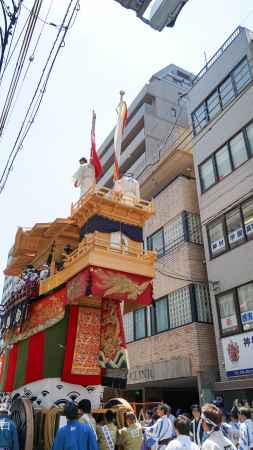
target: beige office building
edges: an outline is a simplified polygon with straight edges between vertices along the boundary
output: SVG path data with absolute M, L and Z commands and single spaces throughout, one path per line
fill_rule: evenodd
M 120 165 L 121 175 L 130 171 L 140 182 L 142 197 L 154 200 L 156 213 L 145 228 L 145 247 L 157 252 L 156 275 L 154 283 L 154 301 L 152 306 L 138 309 L 124 316 L 124 321 L 130 361 L 127 389 L 122 395 L 136 401 L 158 401 L 162 399 L 169 402 L 173 408 L 182 407 L 188 408 L 194 402 L 207 400 L 212 397 L 217 371 L 216 353 L 209 297 L 197 195 L 189 134 L 188 119 L 184 95 L 191 86 L 192 74 L 172 64 L 151 77 L 129 107 L 129 119 L 124 138 Z M 98 150 L 105 170 L 99 185 L 112 186 L 113 166 L 113 130 Z

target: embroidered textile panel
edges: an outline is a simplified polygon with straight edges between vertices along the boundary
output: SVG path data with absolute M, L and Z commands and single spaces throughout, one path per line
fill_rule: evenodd
M 103 300 L 101 316 L 101 349 L 99 355 L 99 361 L 102 368 L 106 368 L 119 369 L 128 367 L 127 354 L 124 330 L 122 317 L 121 306 L 119 303 L 111 300 Z
M 91 268 L 92 286 L 92 295 L 98 295 L 115 300 L 122 300 L 127 301 L 141 305 L 148 305 L 152 304 L 152 279 L 145 277 L 131 274 L 93 267 Z

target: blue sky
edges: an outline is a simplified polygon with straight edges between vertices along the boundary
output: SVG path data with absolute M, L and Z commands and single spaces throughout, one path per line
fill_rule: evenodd
M 126 10 L 112 0 L 80 0 L 81 8 L 74 26 L 67 36 L 65 46 L 61 51 L 56 63 L 41 110 L 27 138 L 14 167 L 5 190 L 0 197 L 1 225 L 0 266 L 0 293 L 2 288 L 3 277 L 2 272 L 5 266 L 8 251 L 13 243 L 16 231 L 18 226 L 30 227 L 37 222 L 46 222 L 58 217 L 65 217 L 69 215 L 71 202 L 76 199 L 77 194 L 72 186 L 71 177 L 78 165 L 80 156 L 89 154 L 91 112 L 94 107 L 97 114 L 97 145 L 101 144 L 114 125 L 116 117 L 115 108 L 117 104 L 119 89 L 125 89 L 128 103 L 132 101 L 144 84 L 148 81 L 152 74 L 171 63 L 176 64 L 189 71 L 197 73 L 205 63 L 204 54 L 209 58 L 239 24 L 253 29 L 253 9 L 252 0 L 189 0 L 184 8 L 173 29 L 165 29 L 160 33 L 149 28 L 136 18 L 134 13 Z M 46 26 L 30 73 L 18 99 L 15 108 L 0 144 L 0 169 L 2 169 L 18 131 L 18 126 L 24 115 L 25 107 L 32 95 L 32 89 L 46 55 L 55 30 Z M 49 20 L 59 22 L 67 4 L 67 0 L 54 0 Z M 44 0 L 44 7 L 40 17 L 45 17 L 48 0 Z M 23 0 L 28 7 L 32 4 L 32 0 Z

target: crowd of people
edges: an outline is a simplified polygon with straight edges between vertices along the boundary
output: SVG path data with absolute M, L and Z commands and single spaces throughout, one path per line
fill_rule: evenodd
M 68 420 L 67 425 L 59 430 L 52 450 L 113 450 L 117 449 L 126 450 L 196 450 L 200 449 L 207 450 L 253 450 L 253 422 L 251 418 L 251 410 L 247 407 L 233 408 L 230 414 L 224 414 L 223 410 L 213 403 L 206 404 L 201 408 L 196 404 L 191 406 L 191 415 L 178 411 L 175 417 L 171 412 L 171 408 L 167 405 L 162 403 L 152 411 L 147 411 L 143 419 L 140 423 L 133 412 L 126 413 L 126 427 L 118 430 L 113 412 L 109 409 L 103 416 L 99 415 L 96 421 L 91 414 L 91 406 L 89 400 L 84 400 L 79 403 L 78 407 L 74 405 L 67 405 L 65 413 Z M 89 440 L 89 445 L 81 442 L 78 437 L 80 429 L 84 430 L 80 424 L 84 426 Z M 65 436 L 63 445 L 63 436 Z
M 233 407 L 231 413 L 225 415 L 222 409 L 212 403 L 206 404 L 201 408 L 196 404 L 191 407 L 191 417 L 186 413 L 178 412 L 175 417 L 171 412 L 171 408 L 162 402 L 153 411 L 146 411 L 145 416 L 140 423 L 133 411 L 127 412 L 125 418 L 126 426 L 121 429 L 117 428 L 115 415 L 112 410 L 106 410 L 105 414 L 99 414 L 94 418 L 91 411 L 91 404 L 89 400 L 81 400 L 78 405 L 74 403 L 67 403 L 63 413 L 66 423 L 61 423 L 54 440 L 52 450 L 188 450 L 253 450 L 253 425 L 250 408 L 243 406 L 239 408 Z M 0 405 L 0 450 L 19 450 L 18 436 L 15 424 L 10 418 L 8 408 L 4 405 Z

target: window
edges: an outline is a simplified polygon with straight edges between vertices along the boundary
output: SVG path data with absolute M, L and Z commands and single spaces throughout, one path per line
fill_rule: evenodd
M 201 129 L 205 127 L 208 121 L 207 112 L 205 102 L 198 107 L 198 108 L 192 115 L 193 126 L 195 134 L 199 133 L 201 130 Z
M 187 215 L 187 223 L 189 235 L 189 239 L 191 243 L 192 242 L 198 244 L 202 244 L 203 242 L 201 227 L 200 215 L 194 214 L 188 212 Z
M 134 339 L 134 335 L 133 316 L 133 312 L 132 312 L 125 314 L 123 317 L 124 327 L 126 342 L 132 342 Z
M 209 242 L 210 253 L 211 257 L 217 256 L 225 251 L 233 248 L 249 240 L 253 239 L 253 198 L 250 199 L 237 206 L 225 214 L 219 219 L 207 226 L 207 231 Z
M 237 208 L 226 214 L 226 221 L 228 236 L 228 242 L 231 248 L 241 244 L 241 242 L 245 240 L 243 227 L 240 209 L 238 208 Z
M 184 232 L 182 216 L 181 214 L 174 219 L 169 222 L 165 225 L 164 226 L 164 236 L 165 252 L 167 252 L 172 249 L 176 247 L 178 244 L 184 240 Z
M 196 284 L 195 286 L 194 284 L 195 290 L 196 304 L 198 321 L 207 323 L 211 323 L 212 322 L 212 318 L 210 302 L 210 297 L 209 290 L 208 286 L 207 286 L 203 284 Z
M 251 74 L 247 58 L 246 57 L 216 89 L 205 101 L 201 103 L 197 109 L 192 114 L 192 123 L 195 136 L 207 125 L 207 123 L 217 116 L 232 100 L 241 93 L 252 80 Z
M 251 80 L 251 76 L 249 67 L 247 59 L 244 59 L 237 67 L 233 72 L 233 77 L 235 84 L 237 93 L 239 94 L 249 83 Z
M 225 145 L 225 146 L 215 153 L 215 157 L 217 170 L 218 176 L 218 181 L 220 181 L 227 175 L 232 171 L 232 169 L 229 152 L 228 147 L 228 145 Z
M 223 109 L 235 98 L 235 94 L 233 85 L 231 77 L 229 77 L 221 84 L 219 89 L 222 107 Z
M 253 155 L 253 123 L 251 123 L 246 129 L 247 136 L 249 145 L 249 150 L 251 155 Z
M 164 236 L 163 229 L 160 229 L 155 233 L 147 238 L 147 244 L 148 250 L 151 250 L 156 251 L 158 257 L 163 256 L 164 254 Z
M 230 292 L 232 293 L 223 294 L 218 297 L 218 306 L 219 310 L 220 322 L 222 334 L 228 334 L 234 332 L 238 332 L 239 330 L 239 325 L 237 317 L 236 309 L 235 304 L 235 297 L 234 292 Z
M 246 331 L 253 329 L 253 283 L 250 283 L 245 285 L 238 288 L 237 290 L 240 309 L 241 319 L 243 330 Z
M 208 227 L 209 242 L 210 246 L 211 256 L 216 256 L 226 250 L 226 243 L 224 229 L 223 221 L 221 219 L 220 221 L 210 225 Z
M 202 192 L 203 192 L 217 183 L 223 180 L 224 177 L 242 165 L 246 161 L 253 156 L 253 122 L 246 127 L 245 127 L 234 137 L 212 155 L 203 163 L 199 167 L 199 174 Z M 213 163 L 215 158 L 215 164 Z
M 214 184 L 215 184 L 215 175 L 212 157 L 205 162 L 201 164 L 200 169 L 200 176 L 202 188 L 203 191 L 207 190 L 210 187 Z
M 143 309 L 139 309 L 134 312 L 134 324 L 135 338 L 136 340 L 144 338 L 147 335 L 146 330 L 146 312 L 145 308 L 141 308 Z
M 216 90 L 207 100 L 207 105 L 209 120 L 211 120 L 221 111 L 221 107 L 220 102 L 218 90 Z
M 166 297 L 164 298 L 155 302 L 156 318 L 156 329 L 157 333 L 167 330 L 168 330 L 169 326 L 168 313 L 168 308 L 167 299 Z
M 251 199 L 243 204 L 242 207 L 242 211 L 244 222 L 247 239 L 253 239 L 253 199 Z
M 155 318 L 155 308 L 153 304 L 151 307 L 150 305 L 150 321 L 151 335 L 154 335 L 156 333 Z
M 233 164 L 234 168 L 238 167 L 244 162 L 248 159 L 246 146 L 245 143 L 243 132 L 240 132 L 237 136 L 230 141 L 230 146 Z
M 191 304 L 190 297 L 190 292 L 189 287 L 184 287 L 186 288 L 179 289 L 173 292 L 168 295 L 169 314 L 170 322 L 170 328 L 174 328 L 192 322 Z

